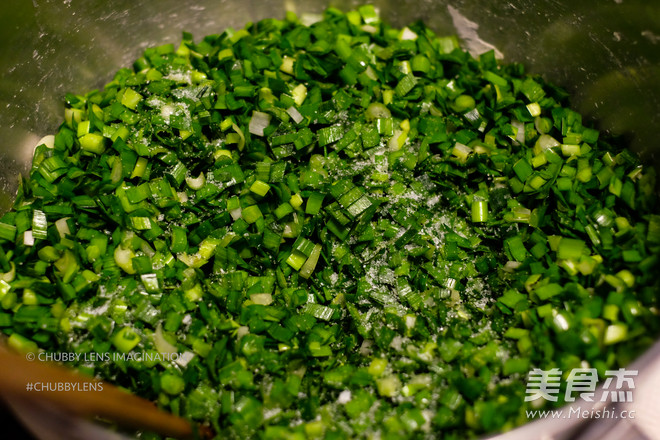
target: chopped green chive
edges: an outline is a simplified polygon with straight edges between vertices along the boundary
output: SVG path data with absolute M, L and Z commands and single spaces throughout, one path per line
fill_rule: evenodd
M 571 108 L 563 91 L 519 66 L 500 64 L 492 51 L 475 58 L 460 48 L 456 36 L 439 37 L 420 21 L 398 30 L 382 22 L 374 5 L 365 5 L 346 14 L 333 7 L 320 14 L 261 20 L 238 30 L 229 29 L 196 41 L 186 32 L 180 44 L 148 48 L 131 68 L 121 69 L 104 88 L 81 95 L 67 94 L 63 125 L 35 149 L 29 178 L 23 179 L 12 210 L 0 218 L 0 327 L 14 350 L 117 355 L 110 360 L 70 363 L 154 401 L 162 408 L 213 428 L 218 438 L 429 438 L 474 438 L 510 429 L 527 420 L 526 411 L 538 403 L 525 402 L 528 371 L 593 367 L 600 372 L 623 368 L 660 333 L 658 314 L 660 223 L 653 174 L 633 154 L 591 127 Z M 137 353 L 168 353 L 172 359 L 136 360 Z

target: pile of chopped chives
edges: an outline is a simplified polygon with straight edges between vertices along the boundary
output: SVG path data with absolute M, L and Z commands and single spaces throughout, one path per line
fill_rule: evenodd
M 104 89 L 66 97 L 65 121 L 54 136 L 36 148 L 30 177 L 22 182 L 13 209 L 0 218 L 0 327 L 14 350 L 114 354 L 74 366 L 157 402 L 162 408 L 213 428 L 220 438 L 306 439 L 381 438 L 464 438 L 510 429 L 527 421 L 525 410 L 564 402 L 524 401 L 526 374 L 532 369 L 596 368 L 600 374 L 626 365 L 653 342 L 659 330 L 657 277 L 660 230 L 653 170 L 642 166 L 636 156 L 582 123 L 582 116 L 569 108 L 566 93 L 516 64 L 501 65 L 489 51 L 476 59 L 460 48 L 455 37 L 439 37 L 420 22 L 398 30 L 383 23 L 370 5 L 345 13 L 330 8 L 314 24 L 304 25 L 291 13 L 283 20 L 270 19 L 195 41 L 186 33 L 181 44 L 148 48 L 130 69 L 122 69 Z

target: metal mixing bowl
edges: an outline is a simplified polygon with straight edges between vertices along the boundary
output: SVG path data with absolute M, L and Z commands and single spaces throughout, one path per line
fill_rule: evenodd
M 187 3 L 180 0 L 147 1 L 143 0 L 3 0 L 0 6 L 0 203 L 0 214 L 8 209 L 16 191 L 18 173 L 28 174 L 34 146 L 43 135 L 54 133 L 63 118 L 63 97 L 66 92 L 82 93 L 107 83 L 119 68 L 130 66 L 146 47 L 166 43 L 179 43 L 182 31 L 191 31 L 197 39 L 207 34 L 222 32 L 226 27 L 242 28 L 247 22 L 269 17 L 283 17 L 286 8 L 301 13 L 320 13 L 328 4 L 347 10 L 361 3 L 351 0 L 324 1 L 202 0 Z M 530 70 L 567 89 L 573 96 L 573 106 L 599 127 L 623 139 L 648 162 L 657 167 L 658 131 L 660 124 L 660 2 L 641 0 L 514 0 L 503 2 L 492 0 L 394 0 L 373 1 L 385 20 L 399 27 L 421 18 L 439 34 L 458 34 L 469 50 L 476 54 L 494 47 L 507 62 L 521 62 Z

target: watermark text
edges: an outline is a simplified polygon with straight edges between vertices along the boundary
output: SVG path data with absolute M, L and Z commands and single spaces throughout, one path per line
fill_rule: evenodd
M 31 392 L 80 392 L 103 391 L 103 382 L 71 382 L 53 381 L 51 382 L 30 382 L 26 383 L 26 391 Z
M 106 352 L 104 353 L 90 352 L 86 353 L 64 352 L 49 352 L 29 353 L 25 354 L 28 361 L 57 362 L 68 363 L 66 362 L 86 363 L 127 361 L 144 362 L 163 362 L 161 361 L 176 362 L 184 355 L 181 353 L 163 353 L 146 351 L 148 352 L 134 352 L 122 353 L 114 352 L 110 353 Z
M 566 377 L 564 392 L 561 392 L 563 373 L 560 369 L 543 370 L 536 368 L 528 373 L 525 401 L 534 401 L 540 399 L 557 402 L 562 393 L 565 402 L 575 402 L 577 398 L 587 402 L 633 402 L 634 379 L 638 374 L 638 370 L 627 370 L 623 368 L 616 370 L 606 370 L 604 375 L 605 379 L 598 396 L 596 390 L 599 379 L 598 371 L 594 368 L 573 368 Z
M 527 410 L 526 412 L 527 418 L 552 419 L 635 419 L 636 410 L 622 410 L 618 408 L 583 409 L 580 407 L 572 407 L 567 409 L 541 410 Z

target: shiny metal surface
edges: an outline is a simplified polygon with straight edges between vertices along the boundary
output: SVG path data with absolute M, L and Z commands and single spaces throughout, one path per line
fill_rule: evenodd
M 178 44 L 182 31 L 191 31 L 197 40 L 208 34 L 221 32 L 227 27 L 241 28 L 246 23 L 268 17 L 283 17 L 286 8 L 301 13 L 319 13 L 329 4 L 345 10 L 361 3 L 353 0 L 322 1 L 268 0 L 197 0 L 193 2 L 178 0 L 1 0 L 0 12 L 0 214 L 8 209 L 17 187 L 17 175 L 28 172 L 33 148 L 41 137 L 54 132 L 63 119 L 63 100 L 66 92 L 82 93 L 103 86 L 119 68 L 130 66 L 146 47 L 170 42 Z M 439 34 L 458 34 L 470 50 L 476 53 L 494 47 L 507 62 L 521 62 L 530 70 L 567 89 L 573 96 L 574 107 L 601 127 L 620 137 L 657 168 L 660 121 L 660 1 L 630 0 L 515 0 L 503 2 L 495 0 L 474 1 L 462 0 L 374 0 L 385 20 L 399 27 L 420 18 Z M 540 431 L 532 429 L 519 438 L 533 438 Z

